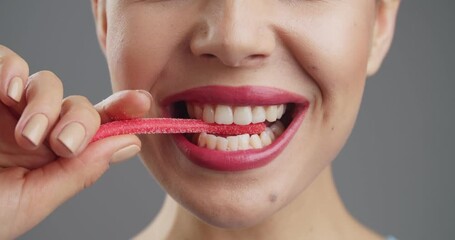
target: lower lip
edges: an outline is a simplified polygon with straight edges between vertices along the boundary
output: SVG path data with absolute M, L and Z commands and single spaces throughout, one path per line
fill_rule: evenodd
M 183 134 L 179 134 L 173 135 L 177 145 L 190 161 L 199 166 L 205 168 L 218 171 L 241 171 L 258 168 L 266 165 L 274 159 L 283 151 L 297 131 L 304 119 L 306 111 L 309 107 L 301 106 L 296 108 L 296 115 L 290 124 L 286 129 L 281 136 L 276 139 L 272 144 L 264 148 L 239 151 L 221 151 L 204 148 L 198 146 L 189 141 Z

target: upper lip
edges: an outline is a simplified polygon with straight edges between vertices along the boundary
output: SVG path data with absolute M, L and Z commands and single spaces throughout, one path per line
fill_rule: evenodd
M 163 99 L 160 105 L 165 108 L 170 106 L 173 103 L 181 101 L 214 104 L 220 104 L 235 105 L 239 106 L 244 105 L 256 105 L 261 106 L 265 105 L 284 104 L 289 103 L 304 104 L 308 102 L 306 98 L 298 94 L 292 93 L 288 91 L 272 87 L 258 86 L 242 86 L 236 87 L 228 86 L 214 85 L 212 86 L 206 86 L 193 88 L 174 94 Z

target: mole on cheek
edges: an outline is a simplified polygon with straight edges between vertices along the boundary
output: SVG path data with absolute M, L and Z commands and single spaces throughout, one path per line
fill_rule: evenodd
M 272 203 L 276 202 L 277 198 L 277 195 L 275 194 L 270 194 L 269 197 L 269 201 Z

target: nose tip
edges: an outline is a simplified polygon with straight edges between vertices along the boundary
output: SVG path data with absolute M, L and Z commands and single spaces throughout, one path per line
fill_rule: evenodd
M 194 33 L 191 40 L 190 47 L 193 54 L 198 57 L 218 60 L 223 64 L 230 67 L 253 66 L 262 64 L 272 53 L 275 48 L 275 38 L 272 31 L 266 27 L 268 26 L 262 23 L 260 19 L 256 19 L 251 15 L 241 15 L 238 13 L 224 13 L 223 19 L 216 19 L 206 18 L 204 22 L 200 25 Z

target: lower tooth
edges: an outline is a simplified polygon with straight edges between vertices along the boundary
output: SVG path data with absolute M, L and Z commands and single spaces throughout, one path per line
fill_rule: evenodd
M 207 139 L 206 137 L 207 141 L 207 147 L 208 149 L 212 149 L 212 150 L 216 148 L 217 141 L 217 137 L 216 136 L 211 134 L 207 134 Z
M 198 140 L 198 146 L 201 147 L 205 147 L 207 142 L 207 133 L 204 132 L 200 134 Z
M 228 138 L 227 136 L 228 144 L 228 150 L 233 151 L 237 151 L 238 149 L 238 137 L 236 136 L 229 136 Z
M 228 140 L 226 138 L 222 137 L 217 137 L 216 140 L 216 150 L 225 151 L 227 150 L 228 142 Z
M 272 130 L 268 127 L 267 127 L 265 132 L 266 132 L 269 137 L 271 140 L 272 141 L 274 141 L 276 137 L 275 136 Z
M 256 134 L 255 134 L 250 137 L 250 142 L 249 142 L 252 148 L 257 149 L 263 148 L 262 147 L 262 143 L 260 137 Z
M 284 125 L 279 121 L 275 122 L 272 126 L 271 124 L 270 128 L 274 134 L 276 139 L 278 137 L 284 132 Z
M 227 151 L 233 151 L 253 149 L 259 149 L 265 147 L 269 145 L 277 138 L 282 134 L 285 129 L 284 125 L 280 121 L 276 121 L 275 123 L 265 129 L 266 130 L 259 135 L 257 134 L 252 135 L 246 134 L 236 136 L 220 137 L 216 136 L 212 134 L 203 133 L 197 134 L 193 136 L 193 142 L 196 143 L 200 147 L 204 147 L 212 150 Z
M 265 131 L 261 133 L 260 138 L 263 146 L 267 146 L 271 144 L 272 141 L 268 133 L 266 132 L 268 131 Z
M 238 150 L 245 150 L 249 149 L 249 140 L 250 138 L 248 134 L 245 134 L 238 136 Z

